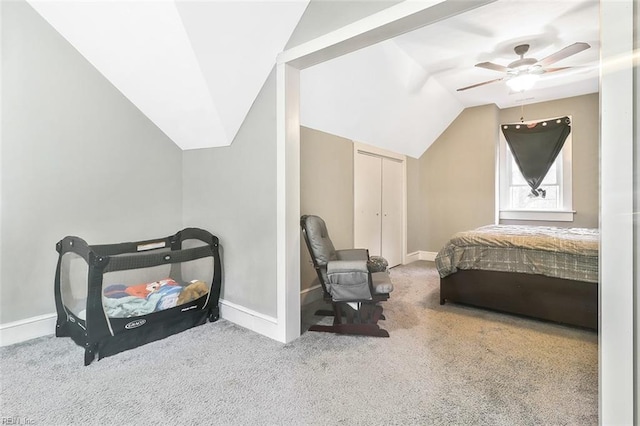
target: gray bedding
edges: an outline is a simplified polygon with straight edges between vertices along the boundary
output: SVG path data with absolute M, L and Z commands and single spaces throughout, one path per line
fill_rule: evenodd
M 478 269 L 494 271 L 538 274 L 577 281 L 598 282 L 598 254 L 599 234 L 598 229 L 584 228 L 567 228 L 512 225 L 489 225 L 455 234 L 439 252 L 435 260 L 440 276 L 445 277 L 461 269 Z

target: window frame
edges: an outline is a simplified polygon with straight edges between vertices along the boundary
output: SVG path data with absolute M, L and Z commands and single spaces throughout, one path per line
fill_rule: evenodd
M 498 151 L 497 190 L 498 197 L 497 206 L 497 216 L 498 220 L 556 221 L 569 222 L 574 221 L 574 215 L 572 195 L 572 139 L 573 131 L 570 132 L 556 161 L 560 170 L 558 174 L 560 190 L 559 192 L 560 204 L 559 208 L 553 209 L 515 209 L 511 207 L 510 189 L 511 177 L 508 172 L 510 168 L 507 162 L 511 160 L 512 156 L 505 138 L 500 128 L 499 130 Z M 526 124 L 554 119 L 553 118 L 525 121 L 521 124 Z M 572 117 L 567 116 L 573 122 Z

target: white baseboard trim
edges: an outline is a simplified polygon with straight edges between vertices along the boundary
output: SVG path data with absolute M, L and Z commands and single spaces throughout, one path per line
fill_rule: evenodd
M 314 302 L 323 298 L 323 291 L 321 285 L 317 283 L 317 285 L 301 291 L 300 294 L 300 305 L 303 306 Z
M 420 260 L 433 261 L 435 261 L 436 255 L 437 257 L 437 252 L 421 251 L 420 254 Z
M 55 334 L 55 330 L 57 315 L 53 313 L 38 316 L 0 325 L 0 346 L 6 346 L 49 335 Z M 236 324 L 276 340 L 278 339 L 278 335 L 277 319 L 254 311 L 244 307 L 222 299 L 219 302 L 221 317 Z
M 278 328 L 278 322 L 276 318 L 262 314 L 242 306 L 220 298 L 219 303 L 221 317 L 226 320 L 275 340 L 279 340 L 280 332 Z
M 416 252 L 408 253 L 405 257 L 405 264 L 414 262 L 418 260 L 435 261 L 436 255 L 437 257 L 437 252 L 421 251 L 414 251 Z
M 0 346 L 6 346 L 22 342 L 36 338 L 55 334 L 55 330 L 57 315 L 53 313 L 38 316 L 0 325 Z M 278 332 L 277 323 L 277 319 L 254 311 L 244 307 L 222 299 L 219 302 L 221 317 L 243 327 L 277 340 Z
M 420 260 L 419 256 L 420 252 L 418 251 L 410 253 L 409 253 L 405 255 L 405 264 L 407 264 Z
M 49 335 L 55 334 L 55 329 L 57 316 L 54 312 L 53 314 L 46 314 L 0 325 L 0 346 L 6 346 Z
M 0 325 L 0 346 L 6 346 L 49 335 L 55 334 L 57 315 L 52 313 Z M 278 322 L 276 318 L 262 314 L 224 299 L 220 299 L 219 304 L 221 317 L 231 322 L 275 340 L 279 338 Z M 300 292 L 301 306 L 322 299 L 322 289 L 319 284 Z M 423 260 L 420 255 L 416 260 Z

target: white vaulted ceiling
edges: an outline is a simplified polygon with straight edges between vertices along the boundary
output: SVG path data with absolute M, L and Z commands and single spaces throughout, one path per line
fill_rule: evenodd
M 489 104 L 504 108 L 597 92 L 599 77 L 599 9 L 597 0 L 534 0 L 498 0 L 470 11 L 413 31 L 362 50 L 303 70 L 301 77 L 301 123 L 307 126 L 418 158 L 449 125 L 464 108 Z M 502 77 L 502 73 L 474 66 L 480 62 L 489 61 L 505 66 L 519 58 L 514 52 L 514 46 L 526 43 L 531 47 L 525 56 L 540 59 L 576 42 L 587 42 L 591 48 L 553 64 L 557 67 L 578 66 L 572 70 L 543 75 L 532 90 L 513 94 L 503 81 L 463 91 L 459 88 Z
M 598 0 L 498 0 L 481 7 L 304 70 L 301 74 L 301 125 L 419 158 L 465 107 L 494 103 L 502 108 L 598 92 L 599 15 Z M 308 0 L 194 0 L 106 1 L 70 0 L 62 1 L 26 0 L 118 89 L 182 149 L 224 146 L 231 144 L 256 97 L 305 10 Z M 478 62 L 489 61 L 505 66 L 518 58 L 512 48 L 526 42 L 531 46 L 527 56 L 539 59 L 578 41 L 590 43 L 591 48 L 556 63 L 558 67 L 580 65 L 572 71 L 545 75 L 531 91 L 513 94 L 502 81 L 460 92 L 458 88 L 501 77 L 501 73 L 473 66 Z M 326 15 L 305 17 L 307 26 L 332 17 Z M 356 8 L 359 2 L 346 2 Z
M 230 145 L 251 106 L 275 63 L 275 56 L 282 50 L 305 9 L 308 1 L 172 1 L 166 0 L 144 1 L 85 1 L 79 0 L 57 1 L 29 0 L 32 6 L 119 90 L 182 149 L 189 149 Z
M 304 70 L 301 74 L 301 125 L 313 128 L 418 158 L 426 148 L 425 143 L 436 139 L 465 107 L 434 78 L 425 78 L 422 68 L 392 41 L 389 40 Z

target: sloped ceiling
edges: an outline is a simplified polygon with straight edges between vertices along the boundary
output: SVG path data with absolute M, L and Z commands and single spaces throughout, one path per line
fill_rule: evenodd
M 492 103 L 504 108 L 597 92 L 599 59 L 599 9 L 597 0 L 530 1 L 499 0 L 468 12 L 422 28 L 351 54 L 303 70 L 301 76 L 301 124 L 351 139 L 419 158 L 464 108 Z M 505 66 L 519 58 L 513 50 L 517 44 L 530 43 L 530 50 L 526 56 L 541 59 L 577 41 L 590 43 L 591 48 L 556 63 L 558 67 L 577 66 L 571 70 L 542 76 L 531 91 L 512 93 L 503 81 L 460 92 L 458 88 L 502 77 L 498 72 L 475 67 L 478 62 L 490 61 Z
M 421 65 L 425 74 L 436 78 L 466 107 L 494 103 L 501 108 L 598 92 L 599 38 L 599 0 L 536 0 L 532 1 L 512 0 L 499 0 L 455 17 L 401 36 L 395 39 L 396 44 Z M 476 67 L 477 63 L 487 61 L 506 66 L 520 57 L 514 53 L 515 46 L 529 43 L 530 47 L 525 57 L 540 59 L 576 42 L 587 42 L 590 48 L 553 64 L 553 67 L 576 66 L 571 70 L 548 74 L 543 74 L 532 90 L 519 93 L 512 93 L 503 81 L 459 92 L 458 88 L 502 77 L 503 73 Z
M 51 1 L 29 0 L 30 4 L 119 90 L 182 149 L 190 149 L 230 145 L 252 104 L 275 63 L 276 56 L 284 47 L 305 9 L 307 1 L 129 1 Z
M 419 158 L 465 107 L 494 103 L 501 108 L 597 92 L 599 56 L 598 0 L 498 0 L 471 11 L 304 70 L 301 74 L 301 124 L 351 139 Z M 182 149 L 190 149 L 230 145 L 274 64 L 278 53 L 284 49 L 298 23 L 313 27 L 318 19 L 333 19 L 331 13 L 300 21 L 309 0 L 257 1 L 214 0 L 98 1 L 75 0 L 59 1 L 28 0 L 33 7 L 108 79 Z M 577 41 L 588 42 L 591 48 L 561 62 L 557 66 L 580 65 L 571 72 L 555 73 L 538 82 L 534 90 L 513 94 L 501 81 L 458 93 L 457 88 L 501 77 L 499 73 L 473 66 L 485 60 L 506 65 L 518 58 L 512 48 L 525 42 L 532 45 L 527 55 L 540 59 Z M 394 7 L 391 0 L 384 5 Z
M 389 40 L 304 70 L 301 74 L 301 93 L 300 120 L 302 125 L 418 158 L 426 148 L 426 142 L 435 140 L 465 107 L 434 78 L 423 79 L 424 72 L 416 62 Z

